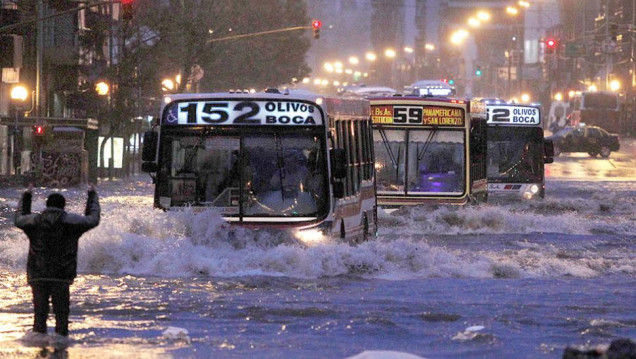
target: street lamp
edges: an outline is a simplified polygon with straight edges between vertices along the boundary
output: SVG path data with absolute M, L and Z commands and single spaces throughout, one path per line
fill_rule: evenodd
M 96 93 L 101 96 L 109 95 L 108 94 L 110 89 L 108 84 L 106 82 L 102 81 L 99 81 L 95 86 Z
M 18 84 L 13 87 L 10 92 L 10 97 L 12 102 L 14 106 L 15 112 L 14 125 L 12 137 L 12 147 L 13 167 L 16 175 L 20 174 L 20 166 L 21 158 L 20 160 L 21 149 L 20 149 L 18 136 L 19 130 L 18 126 L 20 113 L 28 96 L 28 90 L 24 85 Z

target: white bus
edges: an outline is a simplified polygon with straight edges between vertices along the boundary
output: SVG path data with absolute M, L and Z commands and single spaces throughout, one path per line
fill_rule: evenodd
M 303 236 L 314 234 L 334 237 L 353 242 L 369 239 L 377 230 L 374 163 L 369 102 L 365 100 L 321 97 L 317 95 L 285 95 L 276 93 L 208 93 L 172 95 L 165 97 L 159 124 L 145 135 L 143 154 L 143 171 L 153 174 L 155 186 L 155 207 L 166 210 L 188 206 L 217 208 L 228 222 L 249 227 L 301 230 Z
M 535 198 L 545 198 L 545 170 L 544 165 L 553 162 L 553 149 L 552 142 L 544 140 L 544 132 L 541 122 L 541 110 L 540 106 L 495 103 L 488 103 L 487 107 L 488 121 L 488 143 L 487 164 L 488 188 L 489 196 L 512 195 L 528 199 Z
M 405 205 L 415 205 L 429 203 L 449 203 L 458 204 L 483 202 L 487 200 L 486 159 L 486 118 L 485 105 L 480 102 L 445 98 L 409 96 L 405 97 L 370 98 L 375 144 L 378 205 L 390 208 Z

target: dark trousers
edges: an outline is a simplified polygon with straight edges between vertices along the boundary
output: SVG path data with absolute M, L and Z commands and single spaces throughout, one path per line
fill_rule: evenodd
M 65 282 L 51 281 L 40 281 L 31 283 L 30 284 L 32 288 L 34 311 L 34 319 L 33 332 L 47 333 L 47 319 L 49 311 L 49 298 L 52 298 L 53 309 L 56 321 L 55 332 L 64 336 L 68 336 L 68 321 L 70 309 L 70 284 Z

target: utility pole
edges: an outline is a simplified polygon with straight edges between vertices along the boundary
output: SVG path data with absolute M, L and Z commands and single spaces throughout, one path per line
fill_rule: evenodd
M 35 98 L 35 104 L 34 113 L 36 118 L 40 117 L 41 96 L 43 59 L 43 32 L 44 28 L 43 21 L 37 21 L 36 50 L 36 75 Z M 36 7 L 37 15 L 38 19 L 43 18 L 43 0 L 37 0 Z

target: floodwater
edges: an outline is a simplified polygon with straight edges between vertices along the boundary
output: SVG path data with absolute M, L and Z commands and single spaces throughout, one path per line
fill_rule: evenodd
M 25 235 L 12 226 L 10 210 L 16 207 L 20 188 L 0 189 L 0 357 L 7 358 L 211 358 L 347 358 L 368 350 L 408 353 L 426 358 L 560 358 L 567 345 L 603 346 L 618 338 L 636 339 L 636 149 L 630 142 L 606 161 L 577 154 L 560 156 L 549 168 L 544 201 L 502 201 L 469 207 L 436 206 L 401 209 L 390 214 L 381 211 L 379 237 L 355 247 L 329 240 L 304 245 L 282 240 L 273 234 L 230 228 L 213 212 L 166 213 L 152 209 L 152 186 L 147 175 L 98 184 L 103 210 L 102 225 L 81 237 L 78 278 L 72 287 L 70 341 L 62 342 L 52 334 L 41 339 L 28 332 L 32 323 L 30 291 L 24 278 L 28 245 Z M 86 197 L 83 188 L 64 190 L 71 211 L 81 212 Z M 48 189 L 35 189 L 34 210 L 42 210 Z M 368 357 L 387 358 L 379 353 Z M 53 332 L 52 315 L 48 331 Z

